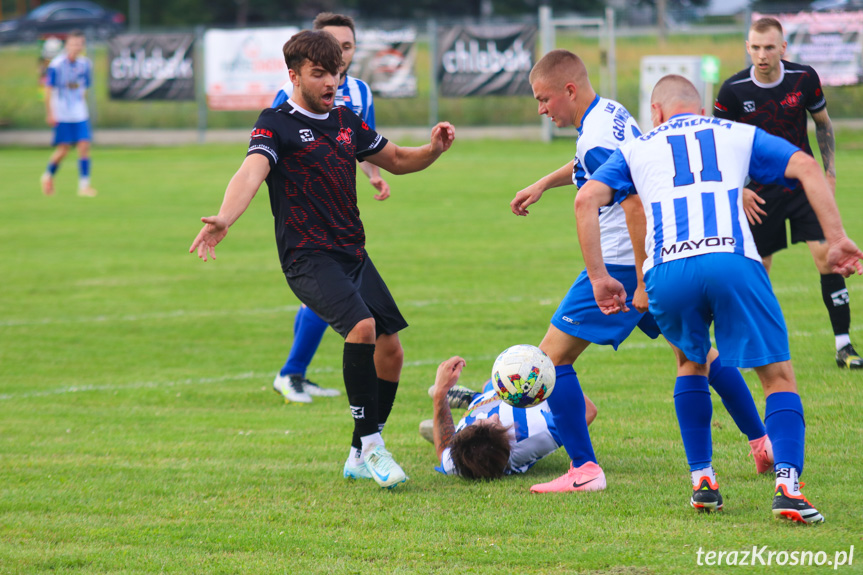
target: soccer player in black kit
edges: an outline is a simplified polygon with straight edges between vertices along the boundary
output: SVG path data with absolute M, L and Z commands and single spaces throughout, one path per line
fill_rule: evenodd
M 812 156 L 807 131 L 807 109 L 816 124 L 816 135 L 827 180 L 835 195 L 835 139 L 819 77 L 812 67 L 783 60 L 787 44 L 784 40 L 782 26 L 775 18 L 764 17 L 751 24 L 746 47 L 753 64 L 725 81 L 720 90 L 714 106 L 714 116 L 757 126 L 774 135 L 782 137 Z M 791 190 L 775 185 L 766 186 L 752 181 L 750 188 L 744 189 L 744 205 L 756 245 L 768 272 L 772 263 L 772 254 L 787 247 L 786 218 L 790 223 L 792 243 L 806 242 L 821 276 L 821 292 L 834 330 L 837 366 L 855 369 L 863 368 L 863 360 L 854 349 L 850 340 L 850 311 L 848 291 L 843 276 L 832 272 L 826 261 L 827 245 L 823 232 L 801 187 Z
M 404 355 L 397 332 L 408 326 L 365 249 L 365 236 L 357 205 L 356 162 L 367 160 L 396 175 L 424 170 L 451 146 L 455 128 L 445 121 L 433 127 L 429 144 L 416 148 L 400 147 L 380 136 L 347 107 L 333 107 L 343 53 L 337 40 L 328 32 L 305 30 L 293 36 L 282 48 L 294 90 L 290 100 L 276 108 L 264 110 L 255 124 L 245 160 L 228 185 L 219 215 L 201 218 L 205 225 L 189 249 L 201 258 L 215 257 L 214 249 L 247 207 L 263 182 L 267 181 L 281 267 L 294 294 L 345 338 L 342 373 L 355 425 L 351 447 L 344 469 L 344 477 L 374 479 L 381 487 L 392 488 L 408 478 L 385 447 L 381 432 L 392 408 L 398 381 L 380 381 L 377 373 L 400 374 Z

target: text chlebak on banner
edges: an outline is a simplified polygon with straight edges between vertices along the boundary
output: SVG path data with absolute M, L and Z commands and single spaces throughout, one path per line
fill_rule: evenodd
M 261 110 L 270 106 L 277 92 L 289 78 L 282 51 L 283 44 L 299 31 L 295 26 L 274 28 L 230 30 L 208 30 L 204 35 L 205 57 L 205 87 L 208 107 L 215 110 Z
M 123 34 L 111 39 L 108 46 L 109 76 L 109 93 L 111 99 L 128 100 L 195 100 L 194 34 Z
M 417 54 L 416 29 L 387 30 L 369 29 L 357 31 L 357 48 L 349 74 L 365 81 L 376 95 L 385 98 L 404 98 L 416 96 L 418 92 L 415 65 Z
M 863 12 L 838 12 L 812 13 L 803 12 L 796 14 L 787 14 L 773 15 L 782 23 L 785 38 L 787 42 L 786 59 L 812 66 L 818 74 L 822 84 L 828 86 L 854 85 L 863 82 Z M 766 15 L 753 13 L 753 21 Z
M 532 95 L 529 74 L 534 62 L 537 31 L 536 26 L 513 25 L 485 26 L 461 26 L 441 30 L 438 35 L 435 63 L 440 95 L 447 97 L 484 96 L 489 95 Z

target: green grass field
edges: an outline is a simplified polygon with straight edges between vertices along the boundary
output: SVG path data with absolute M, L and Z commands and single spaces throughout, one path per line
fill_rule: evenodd
M 468 360 L 463 383 L 484 382 L 496 353 L 514 343 L 538 343 L 560 298 L 582 266 L 572 214 L 572 189 L 549 192 L 527 219 L 512 216 L 507 206 L 515 191 L 572 157 L 572 142 L 460 142 L 426 173 L 390 178 L 394 197 L 378 204 L 367 182 L 360 182 L 361 206 L 371 253 L 411 325 L 402 335 L 406 359 L 400 392 L 384 437 L 411 480 L 394 492 L 341 479 L 352 423 L 345 397 L 287 406 L 271 390 L 272 378 L 288 352 L 296 303 L 278 267 L 266 191 L 261 192 L 218 249 L 218 260 L 205 264 L 186 252 L 204 217 L 217 211 L 226 183 L 244 157 L 244 145 L 148 149 L 94 149 L 95 200 L 75 197 L 75 164 L 68 160 L 57 177 L 58 196 L 43 198 L 37 184 L 49 151 L 5 148 L 0 156 L 0 279 L 0 574 L 12 573 L 303 573 L 584 573 L 599 574 L 764 573 L 782 567 L 699 567 L 696 552 L 752 550 L 834 552 L 858 548 L 854 564 L 840 572 L 861 572 L 863 539 L 860 439 L 863 434 L 863 374 L 837 370 L 817 274 L 805 247 L 795 246 L 775 258 L 773 278 L 791 333 L 791 348 L 807 415 L 806 493 L 828 520 L 809 529 L 778 522 L 771 517 L 772 478 L 755 475 L 747 444 L 717 399 L 714 420 L 715 463 L 726 504 L 722 515 L 700 516 L 688 507 L 689 477 L 671 400 L 675 370 L 668 346 L 636 334 L 618 350 L 591 348 L 576 364 L 583 386 L 600 410 L 591 435 L 609 484 L 606 492 L 532 497 L 529 485 L 557 477 L 569 464 L 562 450 L 537 464 L 527 475 L 478 485 L 434 473 L 435 451 L 416 433 L 419 421 L 432 416 L 427 390 L 439 361 L 458 353 Z M 849 234 L 863 241 L 861 134 L 838 134 L 839 201 Z M 309 377 L 326 386 L 341 387 L 341 340 L 330 331 L 311 367 Z M 858 277 L 849 281 L 857 322 L 851 334 L 860 346 L 863 291 Z M 753 372 L 744 374 L 763 414 L 764 399 Z M 786 568 L 795 573 L 828 572 L 826 566 Z

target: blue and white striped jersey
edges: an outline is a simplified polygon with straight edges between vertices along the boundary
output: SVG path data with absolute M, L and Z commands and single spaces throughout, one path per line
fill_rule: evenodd
M 338 86 L 334 106 L 347 106 L 364 121 L 372 130 L 376 130 L 373 97 L 370 87 L 362 80 L 346 75 L 344 81 Z M 271 107 L 275 108 L 287 101 L 293 93 L 293 85 L 289 80 L 277 94 Z
M 509 426 L 512 443 L 510 457 L 506 473 L 511 474 L 525 472 L 540 459 L 554 452 L 562 444 L 557 435 L 550 408 L 545 401 L 531 408 L 514 408 L 501 400 L 492 388 L 476 396 L 469 406 L 466 414 L 459 422 L 455 429 L 456 433 L 478 421 L 497 414 L 502 425 Z M 440 470 L 449 475 L 456 474 L 449 447 L 442 452 Z
M 81 56 L 71 61 L 64 52 L 54 58 L 47 69 L 47 86 L 51 87 L 51 98 L 52 110 L 56 123 L 78 123 L 90 119 L 85 95 L 87 89 L 92 85 L 92 63 L 88 58 Z
M 680 114 L 618 150 L 592 177 L 616 190 L 623 190 L 633 184 L 643 204 L 647 221 L 646 258 L 644 272 L 661 263 L 709 253 L 734 253 L 761 262 L 742 205 L 742 191 L 748 176 L 761 183 L 777 183 L 792 188 L 796 185 L 783 178 L 789 159 L 799 148 L 756 127 L 721 119 L 688 114 Z M 614 200 L 624 199 L 619 191 Z
M 578 129 L 578 135 L 573 173 L 573 183 L 580 188 L 591 176 L 619 147 L 641 135 L 637 124 L 628 111 L 618 102 L 597 96 L 588 108 Z M 635 266 L 635 260 L 623 210 L 618 203 L 600 209 L 601 244 L 604 261 L 610 264 Z

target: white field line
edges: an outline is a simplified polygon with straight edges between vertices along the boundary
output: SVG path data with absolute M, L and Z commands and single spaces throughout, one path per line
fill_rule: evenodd
M 250 371 L 216 377 L 189 378 L 177 380 L 133 382 L 126 384 L 81 385 L 73 386 L 65 386 L 43 391 L 0 394 L 0 401 L 53 396 L 89 392 L 119 391 L 141 389 L 155 389 L 185 386 L 194 386 L 248 380 L 259 380 L 268 386 L 275 372 L 260 372 Z M 668 345 L 663 338 L 634 342 L 623 342 L 619 351 L 631 350 L 640 349 L 667 349 Z M 447 358 L 440 357 L 435 359 L 428 358 L 404 363 L 404 368 L 434 366 Z M 826 337 L 831 334 L 831 330 L 825 329 L 817 332 L 792 331 L 789 335 L 796 338 Z M 491 364 L 497 355 L 465 356 L 467 363 L 480 362 Z M 335 373 L 341 370 L 336 367 L 318 367 L 309 370 L 309 375 Z M 592 346 L 590 354 L 615 352 L 611 346 Z M 430 377 L 429 386 L 434 381 Z
M 154 389 L 184 386 L 192 386 L 258 379 L 269 386 L 274 376 L 274 372 L 257 372 L 251 371 L 215 377 L 191 378 L 177 380 L 132 382 L 127 384 L 112 384 L 65 386 L 43 391 L 0 394 L 0 401 L 28 398 L 52 396 L 88 392 L 99 392 L 144 389 Z M 405 362 L 403 367 L 421 367 L 439 364 L 444 358 Z M 310 375 L 328 373 L 333 373 L 339 370 L 333 366 L 308 370 Z M 470 362 L 477 361 L 491 362 L 497 357 L 496 356 L 478 356 L 464 359 Z
M 10 319 L 0 320 L 0 327 L 14 327 L 67 324 L 138 322 L 155 320 L 229 316 L 227 317 L 266 315 L 277 313 L 294 312 L 298 309 L 299 305 L 290 305 L 267 308 L 200 310 L 196 311 L 178 310 L 138 314 L 77 316 L 67 317 L 51 317 L 28 319 Z M 521 303 L 527 301 L 536 301 L 543 306 L 554 305 L 558 303 L 548 299 L 537 300 L 517 296 L 496 301 L 484 300 L 444 300 L 440 299 L 407 301 L 399 303 L 399 307 L 410 308 L 420 308 L 440 305 L 459 306 Z

